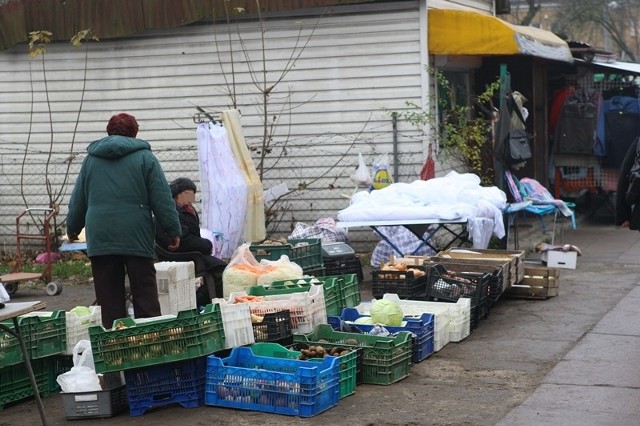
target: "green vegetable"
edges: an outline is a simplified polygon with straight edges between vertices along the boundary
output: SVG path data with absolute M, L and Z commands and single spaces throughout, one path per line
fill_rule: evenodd
M 403 319 L 403 313 L 399 304 L 395 301 L 382 299 L 383 300 L 374 300 L 371 307 L 370 312 L 371 318 L 374 323 L 391 326 L 401 326 Z
M 368 316 L 363 316 L 358 318 L 352 323 L 357 324 L 370 325 L 374 325 L 374 322 L 372 318 Z
M 91 315 L 91 311 L 90 308 L 83 306 L 77 306 L 72 309 L 68 312 L 74 313 L 77 317 L 82 317 Z

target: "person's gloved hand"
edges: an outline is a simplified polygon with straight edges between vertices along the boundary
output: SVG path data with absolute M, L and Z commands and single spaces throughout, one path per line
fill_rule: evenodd
M 169 251 L 176 251 L 178 248 L 180 244 L 180 238 L 179 236 L 175 236 L 173 237 L 169 237 L 169 241 L 168 248 Z
M 78 234 L 72 233 L 68 233 L 67 235 L 69 242 L 71 242 L 78 239 Z

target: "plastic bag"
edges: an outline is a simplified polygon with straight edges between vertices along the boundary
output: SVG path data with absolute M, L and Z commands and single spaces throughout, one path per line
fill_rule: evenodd
M 293 231 L 289 236 L 290 239 L 310 238 L 320 238 L 323 243 L 328 242 L 340 242 L 349 243 L 348 235 L 346 230 L 342 228 L 338 228 L 334 219 L 330 218 L 322 218 L 317 220 L 314 225 L 310 225 L 300 222 L 296 223 Z
M 89 340 L 80 340 L 73 349 L 73 359 L 74 365 L 69 371 L 62 374 L 57 377 L 56 381 L 60 385 L 62 392 L 69 393 L 98 391 L 102 390 L 98 374 L 95 372 L 93 359 L 90 342 Z
M 294 279 L 299 279 L 303 277 L 303 270 L 296 262 L 291 262 L 288 256 L 282 255 L 280 259 L 276 261 L 272 261 L 264 259 L 259 263 L 265 267 L 257 279 L 257 285 L 268 285 L 275 281 L 280 281 Z
M 259 263 L 255 258 L 253 254 L 250 250 L 251 243 L 247 242 L 239 246 L 234 252 L 231 259 L 225 268 L 223 273 L 224 291 L 223 295 L 225 299 L 233 292 L 243 291 L 249 287 L 256 285 L 258 276 L 262 271 Z
M 356 182 L 360 186 L 367 187 L 372 184 L 373 180 L 372 179 L 368 168 L 363 158 L 361 153 L 359 153 L 358 167 L 353 175 L 351 175 L 351 179 Z
M 85 366 L 95 370 L 95 369 L 90 340 L 82 339 L 75 345 L 72 351 L 73 363 L 74 366 Z
M 389 172 L 389 165 L 388 154 L 384 153 L 373 163 L 373 169 L 374 173 L 372 185 L 373 189 L 381 189 L 390 185 L 393 181 Z

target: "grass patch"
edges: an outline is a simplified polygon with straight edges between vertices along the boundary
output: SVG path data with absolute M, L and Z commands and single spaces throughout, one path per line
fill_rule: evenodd
M 63 261 L 55 262 L 52 265 L 52 275 L 53 279 L 57 279 L 66 280 L 74 278 L 79 278 L 85 280 L 92 277 L 91 265 L 89 262 L 82 260 L 67 260 Z M 25 262 L 23 265 L 22 272 L 33 272 L 42 273 L 45 269 L 46 265 L 38 264 L 31 262 Z M 6 274 L 12 271 L 13 266 L 7 263 L 2 263 L 0 266 L 0 274 Z

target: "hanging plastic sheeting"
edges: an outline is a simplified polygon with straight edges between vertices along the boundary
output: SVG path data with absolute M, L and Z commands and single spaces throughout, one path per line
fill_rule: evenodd
M 221 258 L 230 258 L 236 248 L 242 243 L 245 230 L 245 220 L 247 209 L 247 200 L 248 188 L 243 175 L 237 164 L 229 142 L 227 130 L 219 124 L 209 123 L 199 123 L 197 130 L 198 154 L 199 158 L 202 200 L 202 228 L 222 232 L 222 247 L 220 253 Z
M 256 170 L 250 153 L 244 138 L 240 121 L 240 115 L 238 110 L 226 110 L 221 115 L 221 119 L 228 131 L 231 148 L 237 162 L 248 187 L 247 210 L 244 237 L 245 241 L 261 241 L 266 238 L 263 185 Z

